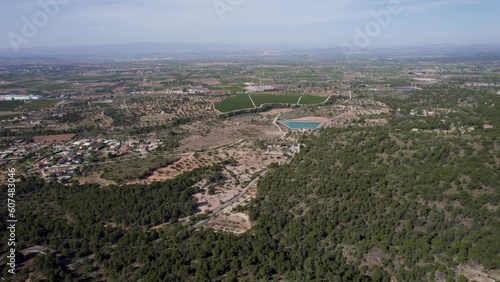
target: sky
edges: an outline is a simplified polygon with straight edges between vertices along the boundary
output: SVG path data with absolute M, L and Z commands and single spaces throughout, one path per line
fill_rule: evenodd
M 158 43 L 221 43 L 258 44 L 272 43 L 287 44 L 305 44 L 316 47 L 347 45 L 361 48 L 434 44 L 500 43 L 500 1 L 495 0 L 210 0 L 0 0 L 0 48 L 16 48 L 46 46 L 62 46 L 153 42 Z

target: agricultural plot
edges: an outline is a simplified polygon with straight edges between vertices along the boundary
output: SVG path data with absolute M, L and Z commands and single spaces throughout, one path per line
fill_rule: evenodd
M 14 111 L 20 106 L 24 104 L 24 102 L 22 101 L 0 101 L 0 111 Z
M 246 94 L 238 94 L 240 95 L 233 96 L 215 104 L 215 108 L 221 112 L 229 112 L 237 110 L 247 109 L 250 108 L 254 108 L 254 107 L 248 95 Z
M 23 109 L 32 110 L 39 110 L 53 107 L 54 106 L 61 101 L 57 100 L 34 100 L 24 103 L 22 106 Z
M 251 96 L 256 106 L 259 107 L 264 104 L 297 104 L 299 98 L 303 95 L 299 94 L 252 94 Z
M 260 107 L 264 104 L 297 104 L 300 98 L 300 104 L 316 104 L 324 102 L 327 99 L 324 97 L 305 94 L 254 94 L 246 95 L 241 94 L 241 95 L 232 96 L 220 102 L 215 104 L 215 108 L 220 111 L 225 113 L 233 111 L 254 108 L 252 101 L 254 102 L 256 107 Z
M 39 110 L 53 107 L 55 105 L 59 102 L 61 101 L 57 100 L 34 100 L 26 102 L 17 100 L 13 101 L 0 101 L 0 111 L 13 111 L 21 109 L 32 110 Z
M 310 95 L 306 94 L 302 96 L 302 97 L 300 100 L 300 104 L 317 104 L 325 102 L 327 98 L 326 97 Z
M 36 87 L 36 91 L 39 92 L 52 92 L 60 90 L 65 90 L 72 87 L 71 86 L 70 84 L 51 84 L 49 85 L 43 85 Z

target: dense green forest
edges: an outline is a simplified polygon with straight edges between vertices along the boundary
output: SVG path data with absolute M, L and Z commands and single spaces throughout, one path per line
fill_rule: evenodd
M 497 248 L 492 248 L 500 239 L 500 227 L 498 223 L 498 205 L 500 201 L 500 181 L 498 175 L 498 143 L 488 138 L 456 137 L 445 137 L 432 134 L 404 134 L 387 130 L 352 130 L 348 132 L 329 130 L 313 140 L 305 140 L 307 145 L 302 154 L 296 157 L 290 166 L 281 166 L 262 181 L 259 187 L 259 197 L 250 211 L 253 219 L 258 221 L 260 226 L 266 226 L 272 236 L 278 237 L 280 242 L 298 250 L 307 245 L 319 252 L 330 250 L 347 254 L 370 274 L 374 264 L 393 274 L 400 281 L 431 281 L 437 279 L 436 274 L 453 277 L 453 268 L 460 263 L 477 262 L 490 269 L 500 268 L 500 255 Z M 375 254 L 383 258 L 377 262 L 368 260 Z

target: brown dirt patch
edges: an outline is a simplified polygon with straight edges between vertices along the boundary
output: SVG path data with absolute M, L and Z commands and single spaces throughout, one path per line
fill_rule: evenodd
M 500 271 L 498 270 L 494 270 L 490 272 L 492 273 L 487 273 L 483 268 L 475 265 L 469 264 L 467 265 L 463 265 L 458 267 L 458 273 L 460 273 L 467 277 L 470 281 L 485 282 L 491 282 L 500 281 Z
M 99 174 L 91 174 L 91 175 L 83 177 L 81 177 L 78 179 L 80 184 L 85 184 L 89 183 L 90 184 L 99 184 L 105 186 L 114 185 L 118 185 L 113 181 L 112 181 L 101 178 Z
M 272 126 L 242 125 L 240 126 L 236 126 L 221 128 L 214 128 L 208 135 L 193 139 L 192 139 L 185 143 L 179 147 L 179 150 L 209 150 L 232 144 L 244 139 L 273 139 L 281 137 L 282 133 L 277 128 Z
M 5 111 L 0 111 L 0 116 L 4 116 L 13 115 L 22 114 L 21 112 L 17 112 Z
M 384 125 L 388 124 L 388 120 L 386 119 L 365 119 L 365 121 L 367 124 L 380 125 Z
M 321 117 L 304 117 L 300 118 L 294 119 L 294 121 L 313 121 L 322 122 L 326 122 L 330 119 L 322 117 Z
M 226 215 L 222 215 L 218 216 L 212 220 L 210 222 L 209 226 L 213 229 L 237 234 L 241 234 L 250 229 L 251 225 L 248 215 L 241 213 L 235 213 L 237 214 Z
M 33 139 L 35 143 L 53 143 L 66 142 L 71 140 L 75 135 L 76 134 L 62 134 L 60 135 L 48 135 L 38 136 L 34 136 Z
M 218 85 L 222 84 L 219 80 L 210 78 L 205 78 L 207 79 L 201 79 L 195 80 L 193 81 L 197 82 L 207 85 Z
M 265 112 L 258 113 L 261 115 L 268 116 L 270 115 L 275 116 L 281 113 L 285 113 L 294 111 L 294 109 L 290 108 L 281 108 L 277 109 L 273 109 L 269 111 Z

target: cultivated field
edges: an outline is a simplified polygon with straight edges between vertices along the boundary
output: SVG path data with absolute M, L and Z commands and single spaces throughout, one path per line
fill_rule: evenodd
M 298 101 L 301 96 L 301 94 L 252 94 L 251 97 L 253 100 L 256 106 L 259 107 L 264 104 L 297 104 Z
M 224 113 L 239 110 L 248 109 L 256 107 L 260 107 L 265 104 L 298 104 L 296 105 L 305 104 L 318 104 L 324 102 L 327 98 L 325 97 L 306 94 L 238 94 L 240 95 L 233 96 L 215 104 L 215 108 L 219 111 Z
M 238 94 L 238 95 L 227 98 L 221 102 L 215 103 L 215 107 L 218 111 L 223 112 L 228 112 L 245 109 L 254 108 L 254 107 L 250 99 L 248 94 Z
M 24 104 L 24 102 L 22 101 L 0 101 L 0 111 L 14 111 Z
M 21 109 L 30 110 L 40 110 L 53 107 L 54 106 L 61 101 L 57 100 L 33 100 L 31 101 L 26 101 L 28 102 L 20 101 L 0 101 L 0 111 L 13 111 Z
M 326 101 L 326 97 L 310 95 L 306 94 L 302 96 L 302 97 L 299 104 L 317 104 L 322 103 Z

